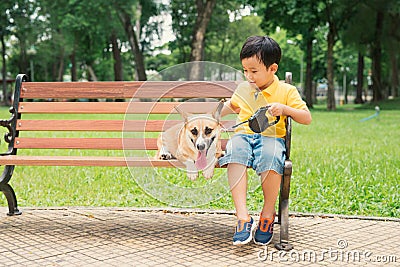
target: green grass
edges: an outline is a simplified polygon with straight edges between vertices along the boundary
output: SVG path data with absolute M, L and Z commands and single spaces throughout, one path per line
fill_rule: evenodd
M 313 120 L 312 125 L 306 126 L 293 123 L 292 156 L 294 171 L 292 177 L 290 211 L 396 217 L 400 217 L 400 155 L 399 151 L 400 129 L 400 101 L 380 104 L 381 110 L 379 118 L 363 122 L 358 120 L 374 114 L 374 105 L 366 106 L 348 105 L 341 107 L 335 112 L 326 112 L 322 106 L 312 110 Z M 181 206 L 193 206 L 201 203 L 200 208 L 223 209 L 234 209 L 227 186 L 225 169 L 218 170 L 213 180 L 207 181 L 202 177 L 194 182 L 188 181 L 183 171 L 175 169 L 159 169 L 155 170 L 138 168 L 130 170 L 126 168 L 100 167 L 26 167 L 18 166 L 10 182 L 15 190 L 20 206 L 100 206 L 143 207 L 164 207 L 170 205 Z M 248 205 L 250 210 L 257 211 L 261 209 L 263 199 L 261 190 L 258 186 L 258 178 L 253 175 L 249 183 Z M 123 151 L 96 151 L 93 153 L 123 156 Z M 7 108 L 1 108 L 1 118 L 9 118 Z M 47 152 L 31 150 L 26 153 L 43 155 Z M 0 196 L 0 205 L 6 206 L 5 196 Z M 58 137 L 69 133 L 57 133 Z M 1 147 L 5 149 L 4 140 Z M 118 137 L 119 132 L 112 135 Z M 83 150 L 84 154 L 91 153 Z
M 294 126 L 293 143 L 293 150 L 294 172 L 292 186 L 292 209 L 298 211 L 383 216 L 399 217 L 400 213 L 399 189 L 400 165 L 399 149 L 400 131 L 400 111 L 382 111 L 379 119 L 362 122 L 358 120 L 371 115 L 371 111 L 356 111 L 336 113 L 313 112 L 313 125 L 306 127 L 299 125 Z

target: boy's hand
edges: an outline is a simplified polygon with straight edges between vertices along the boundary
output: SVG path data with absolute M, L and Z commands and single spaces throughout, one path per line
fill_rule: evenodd
M 270 105 L 269 103 L 268 113 L 273 116 L 282 116 L 287 114 L 284 114 L 285 109 L 285 105 L 280 103 L 271 103 Z
M 296 109 L 286 105 L 279 103 L 271 103 L 267 113 L 271 114 L 273 116 L 288 116 L 292 117 L 292 119 L 299 123 L 307 125 L 311 123 L 312 119 L 311 114 L 308 108 L 302 109 Z

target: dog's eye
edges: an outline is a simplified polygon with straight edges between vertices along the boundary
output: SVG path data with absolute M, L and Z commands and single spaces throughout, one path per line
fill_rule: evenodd
M 198 135 L 198 130 L 195 128 L 194 127 L 191 131 L 192 134 L 196 136 Z
M 213 129 L 211 128 L 206 127 L 205 130 L 205 134 L 208 135 L 212 133 Z

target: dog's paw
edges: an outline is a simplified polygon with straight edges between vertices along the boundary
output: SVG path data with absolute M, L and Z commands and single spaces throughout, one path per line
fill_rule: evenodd
M 203 170 L 203 175 L 205 179 L 209 179 L 213 177 L 214 173 L 214 168 L 210 167 L 210 168 Z
M 159 159 L 164 160 L 168 160 L 173 159 L 173 158 L 172 154 L 171 154 L 167 152 L 168 153 L 164 153 L 160 154 Z
M 198 177 L 198 173 L 189 172 L 191 173 L 189 173 L 188 171 L 187 176 L 191 181 L 192 181 L 196 180 Z
M 193 181 L 197 179 L 198 177 L 198 171 L 195 165 L 193 160 L 188 160 L 184 163 L 186 166 L 186 171 L 188 179 L 192 180 Z

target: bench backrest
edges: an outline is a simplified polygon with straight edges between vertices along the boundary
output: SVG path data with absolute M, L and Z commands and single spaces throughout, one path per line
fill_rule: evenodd
M 17 79 L 20 83 L 20 92 L 15 93 L 14 106 L 18 113 L 16 124 L 17 134 L 12 146 L 16 149 L 81 149 L 114 150 L 130 149 L 137 150 L 156 150 L 156 136 L 147 138 L 134 138 L 123 141 L 120 132 L 159 132 L 181 121 L 178 116 L 173 120 L 164 121 L 167 114 L 174 113 L 174 107 L 178 105 L 181 109 L 195 113 L 205 113 L 216 108 L 216 102 L 179 102 L 175 99 L 211 98 L 218 99 L 229 98 L 236 86 L 234 82 L 67 82 L 26 82 L 26 76 L 21 75 Z M 86 132 L 116 132 L 112 137 L 84 137 Z M 68 134 L 64 137 L 54 137 L 54 132 L 81 132 L 81 134 Z M 121 99 L 125 102 L 107 102 Z M 155 115 L 161 115 L 155 119 L 149 118 Z M 167 101 L 176 100 L 172 102 L 155 102 L 158 101 Z M 76 116 L 71 114 L 81 114 Z M 83 115 L 85 119 L 80 119 Z
M 14 154 L 20 149 L 71 149 L 94 150 L 157 150 L 156 140 L 158 133 L 181 121 L 178 115 L 169 115 L 175 113 L 174 107 L 178 105 L 181 110 L 193 113 L 205 113 L 214 110 L 217 104 L 216 100 L 230 98 L 237 85 L 235 82 L 215 81 L 204 81 L 190 82 L 186 81 L 134 82 L 27 82 L 26 75 L 17 75 L 13 106 L 17 119 L 13 123 L 16 130 L 15 139 L 10 140 L 9 153 Z M 223 121 L 225 128 L 233 125 L 234 121 Z M 129 134 L 121 136 L 121 132 L 137 134 Z M 123 102 L 108 102 L 117 100 Z M 182 102 L 182 99 L 191 101 Z M 59 131 L 65 134 L 58 135 Z M 223 145 L 227 144 L 225 138 Z M 209 102 L 211 98 L 215 102 Z

